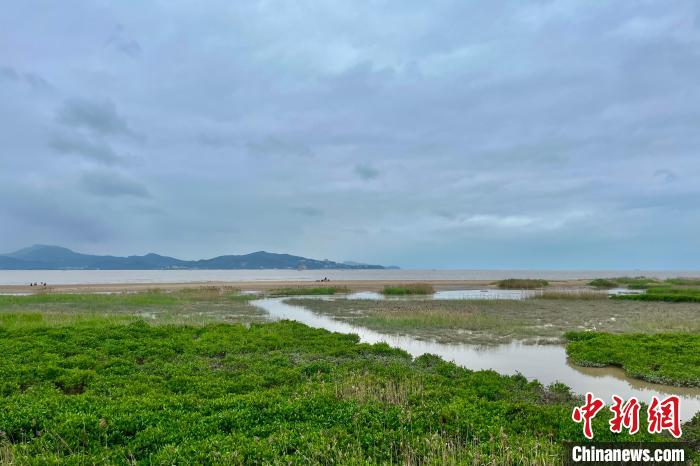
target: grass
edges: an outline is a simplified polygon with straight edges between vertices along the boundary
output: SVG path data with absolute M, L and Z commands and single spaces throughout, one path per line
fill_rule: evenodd
M 646 289 L 660 284 L 660 281 L 654 278 L 642 276 L 636 277 L 622 277 L 614 278 L 611 280 L 630 289 Z
M 646 290 L 644 294 L 624 295 L 615 296 L 614 299 L 633 301 L 658 301 L 674 303 L 700 303 L 700 289 L 693 288 L 652 287 Z
M 581 428 L 569 419 L 574 401 L 565 387 L 546 388 L 521 376 L 501 376 L 492 371 L 472 372 L 428 354 L 413 360 L 408 354 L 384 344 L 359 344 L 356 336 L 329 333 L 289 321 L 250 325 L 209 324 L 203 326 L 149 325 L 142 321 L 118 324 L 96 320 L 84 325 L 17 325 L 0 328 L 0 456 L 3 462 L 18 464 L 418 464 L 517 464 L 546 465 L 558 462 L 563 441 L 582 441 Z M 626 435 L 613 435 L 607 428 L 608 413 L 601 412 L 594 421 L 596 440 L 626 440 Z M 28 314 L 14 314 L 10 320 L 35 319 Z M 641 432 L 634 440 L 657 438 Z
M 608 299 L 608 293 L 589 289 L 545 289 L 540 292 L 538 292 L 534 298 L 528 298 L 531 299 L 543 299 L 566 300 L 577 300 Z
M 610 365 L 622 367 L 629 376 L 651 382 L 683 386 L 700 387 L 700 335 L 684 333 L 664 333 L 652 335 L 637 334 L 614 335 L 609 333 L 591 332 L 573 332 L 566 335 L 568 340 L 567 353 L 572 361 L 579 365 L 600 367 Z
M 596 278 L 588 283 L 588 285 L 599 289 L 609 289 L 619 287 L 619 283 L 613 280 L 609 279 Z
M 641 276 L 636 277 L 620 277 L 609 279 L 597 278 L 589 282 L 589 286 L 606 289 L 624 286 L 631 289 L 647 289 L 656 287 L 671 286 L 700 286 L 700 278 L 688 278 L 684 277 L 668 278 L 662 281 L 655 278 Z
M 297 287 L 291 288 L 283 288 L 270 290 L 268 293 L 272 296 L 280 297 L 283 296 L 318 295 L 334 295 L 340 293 L 348 293 L 351 291 L 346 287 Z
M 144 319 L 160 324 L 173 323 L 203 324 L 214 321 L 237 322 L 249 323 L 267 321 L 266 313 L 248 303 L 254 296 L 240 294 L 237 289 L 226 287 L 202 287 L 169 292 L 154 290 L 137 293 L 97 294 L 70 294 L 48 293 L 23 296 L 0 295 L 0 325 L 4 327 L 22 325 L 75 325 L 97 319 L 109 319 L 122 322 Z M 32 315 L 27 319 L 14 319 L 11 313 Z
M 331 301 L 308 299 L 289 299 L 287 303 L 303 306 L 313 311 L 349 323 L 366 327 L 386 334 L 405 334 L 424 339 L 431 339 L 446 343 L 467 343 L 483 345 L 507 343 L 514 340 L 521 340 L 531 343 L 563 343 L 564 334 L 569 331 L 595 330 L 616 333 L 648 333 L 671 332 L 700 333 L 700 306 L 693 303 L 681 303 L 677 304 L 601 299 L 528 299 L 519 301 L 501 300 L 357 300 L 339 299 Z
M 388 285 L 383 288 L 382 293 L 385 295 L 389 295 L 393 296 L 398 295 L 427 295 L 434 294 L 435 290 L 433 286 L 427 283 L 409 283 L 411 284 L 393 285 Z
M 680 277 L 676 278 L 669 278 L 664 281 L 670 285 L 687 286 L 700 286 L 700 278 L 683 278 Z
M 512 278 L 498 281 L 496 284 L 500 289 L 536 289 L 545 287 L 549 285 L 549 281 L 538 279 L 516 279 Z

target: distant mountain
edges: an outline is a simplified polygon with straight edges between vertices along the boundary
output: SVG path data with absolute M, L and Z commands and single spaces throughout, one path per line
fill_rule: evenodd
M 228 255 L 193 261 L 187 261 L 152 253 L 141 256 L 130 256 L 126 257 L 93 255 L 77 253 L 64 247 L 43 245 L 36 245 L 13 252 L 0 255 L 0 269 L 11 270 L 63 269 L 112 270 L 190 269 L 308 269 L 312 270 L 325 269 L 384 269 L 384 266 L 349 262 L 342 263 L 326 260 L 319 260 L 290 255 L 260 251 L 244 255 Z
M 365 267 L 372 268 L 372 266 L 367 264 L 351 261 L 343 261 L 342 264 L 357 267 Z M 390 265 L 381 267 L 384 269 L 400 270 L 400 267 L 393 265 Z

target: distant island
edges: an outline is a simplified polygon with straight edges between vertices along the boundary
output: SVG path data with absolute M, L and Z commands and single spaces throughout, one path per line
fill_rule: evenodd
M 93 255 L 78 253 L 64 247 L 44 245 L 36 245 L 10 253 L 0 254 L 0 270 L 63 270 L 67 269 L 84 270 L 151 270 L 174 269 L 284 269 L 313 270 L 330 269 L 357 270 L 397 268 L 353 262 L 336 262 L 328 260 L 318 260 L 298 256 L 260 251 L 242 255 L 225 255 L 207 259 L 188 261 L 152 253 L 141 256 L 130 256 L 126 257 Z

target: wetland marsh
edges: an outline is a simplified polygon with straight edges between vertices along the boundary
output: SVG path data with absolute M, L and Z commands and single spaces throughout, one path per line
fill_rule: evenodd
M 416 299 L 404 300 L 342 299 L 325 300 L 297 298 L 286 300 L 290 304 L 302 306 L 320 314 L 357 326 L 365 327 L 382 333 L 410 335 L 419 339 L 431 339 L 443 343 L 466 343 L 480 345 L 488 345 L 508 343 L 514 340 L 535 343 L 563 343 L 565 332 L 590 330 L 617 333 L 645 333 L 678 332 L 700 334 L 700 305 L 692 303 L 669 303 L 606 299 L 598 299 L 454 299 L 436 300 Z
M 656 384 L 630 378 L 618 367 L 586 367 L 573 364 L 560 344 L 569 330 L 598 330 L 618 334 L 674 332 L 691 336 L 699 334 L 698 304 L 596 299 L 533 298 L 529 291 L 499 290 L 442 290 L 429 297 L 375 298 L 382 295 L 316 287 L 307 298 L 296 287 L 260 294 L 240 293 L 235 287 L 211 287 L 112 294 L 41 294 L 26 296 L 0 296 L 0 345 L 7 356 L 0 366 L 3 375 L 0 460 L 19 464 L 62 461 L 156 463 L 192 460 L 213 463 L 311 463 L 361 461 L 402 463 L 553 464 L 561 453 L 561 441 L 581 439 L 580 427 L 570 422 L 570 411 L 579 394 L 590 391 L 608 399 L 614 393 L 646 400 L 653 395 L 677 394 L 682 398 L 682 421 L 689 421 L 700 409 L 700 389 Z M 601 439 L 608 436 L 604 415 L 596 419 Z M 683 428 L 695 436 L 699 418 Z M 488 295 L 500 299 L 461 299 Z

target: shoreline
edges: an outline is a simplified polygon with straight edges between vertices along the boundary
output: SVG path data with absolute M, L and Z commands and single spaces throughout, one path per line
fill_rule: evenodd
M 228 281 L 168 282 L 109 283 L 99 284 L 63 284 L 33 287 L 28 285 L 0 285 L 0 293 L 89 293 L 112 292 L 110 293 L 144 291 L 156 289 L 164 291 L 175 291 L 185 289 L 208 287 L 230 287 L 239 289 L 243 291 L 264 291 L 280 288 L 346 287 L 352 291 L 381 291 L 385 285 L 399 285 L 409 283 L 429 283 L 437 290 L 449 290 L 497 288 L 495 284 L 496 280 L 396 280 L 374 279 L 363 279 L 359 280 L 333 280 L 326 282 L 319 282 L 310 280 Z M 549 288 L 578 288 L 585 287 L 589 279 L 578 279 L 576 280 L 566 280 L 550 281 Z

